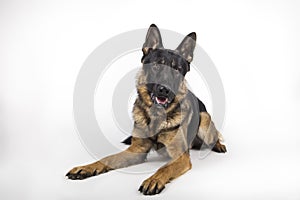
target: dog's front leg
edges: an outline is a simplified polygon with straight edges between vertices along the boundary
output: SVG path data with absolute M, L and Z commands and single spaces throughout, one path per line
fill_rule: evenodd
M 165 147 L 168 154 L 171 158 L 170 162 L 163 166 L 153 175 L 144 181 L 138 190 L 145 195 L 154 195 L 159 193 L 165 188 L 165 184 L 178 177 L 183 174 L 191 168 L 190 156 L 189 155 L 187 143 L 185 139 L 185 135 L 182 128 L 178 128 L 178 129 L 162 133 L 158 137 L 158 142 L 163 143 Z
M 69 179 L 73 179 L 74 180 L 79 179 L 83 179 L 104 173 L 110 170 L 126 167 L 144 162 L 148 152 L 149 152 L 152 147 L 152 142 L 150 139 L 133 137 L 131 146 L 124 151 L 104 158 L 94 163 L 83 166 L 76 167 L 69 171 L 66 175 Z
M 187 152 L 185 153 L 184 153 L 175 160 L 172 160 L 164 166 L 159 169 L 156 173 L 144 181 L 140 187 L 139 190 L 141 192 L 145 195 L 154 195 L 159 193 L 165 188 L 165 184 L 178 177 L 183 174 L 190 169 L 191 169 L 191 165 L 189 153 Z

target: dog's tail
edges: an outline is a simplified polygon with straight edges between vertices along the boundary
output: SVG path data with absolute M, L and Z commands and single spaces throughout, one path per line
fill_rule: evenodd
M 123 141 L 121 142 L 127 145 L 131 145 L 132 136 L 130 136 Z

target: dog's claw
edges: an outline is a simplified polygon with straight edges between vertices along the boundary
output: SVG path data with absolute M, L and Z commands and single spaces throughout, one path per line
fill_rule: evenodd
M 222 149 L 224 153 L 227 152 L 226 146 L 224 145 L 223 144 Z
M 165 187 L 164 185 L 160 180 L 156 179 L 149 179 L 145 180 L 141 186 L 140 185 L 139 191 L 145 195 L 152 195 L 159 194 Z
M 227 151 L 226 146 L 222 144 L 219 142 L 217 142 L 213 148 L 212 150 L 218 153 L 226 153 Z
M 95 166 L 91 165 L 87 165 L 87 166 L 76 167 L 69 171 L 66 175 L 69 178 L 67 179 L 76 180 L 80 180 L 94 176 L 105 172 L 105 167 L 103 166 L 97 166 L 97 169 Z
M 143 190 L 143 186 L 140 186 L 138 190 L 138 191 L 142 192 Z

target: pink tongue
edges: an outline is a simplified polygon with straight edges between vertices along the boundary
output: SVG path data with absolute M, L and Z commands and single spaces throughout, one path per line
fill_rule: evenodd
M 167 103 L 167 98 L 160 97 L 156 97 L 156 101 L 160 104 L 164 104 Z

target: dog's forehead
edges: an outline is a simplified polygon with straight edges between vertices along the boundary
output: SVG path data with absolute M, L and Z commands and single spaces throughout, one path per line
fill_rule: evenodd
M 175 51 L 174 50 L 166 49 L 155 49 L 157 50 L 153 50 L 144 60 L 145 65 L 146 64 L 151 63 L 155 63 L 169 65 L 172 67 L 179 66 L 177 65 L 183 66 L 187 66 L 189 65 L 187 61 Z

